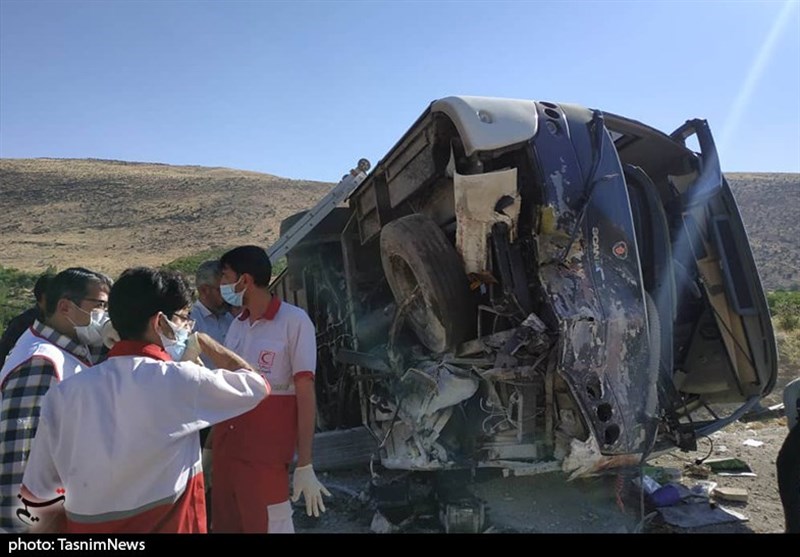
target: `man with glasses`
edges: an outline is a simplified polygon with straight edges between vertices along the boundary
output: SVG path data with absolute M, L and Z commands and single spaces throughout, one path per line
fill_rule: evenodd
M 17 497 L 33 439 L 37 431 L 42 399 L 53 385 L 80 372 L 95 363 L 102 346 L 101 328 L 105 321 L 110 282 L 105 276 L 83 268 L 69 268 L 59 273 L 50 281 L 46 290 L 46 303 L 43 320 L 37 319 L 20 337 L 0 370 L 0 531 L 12 533 L 24 531 L 29 524 L 23 513 L 17 512 L 25 510 Z
M 108 358 L 91 370 L 68 379 L 51 390 L 43 401 L 39 427 L 24 474 L 21 491 L 24 501 L 40 505 L 57 500 L 51 505 L 31 507 L 31 513 L 41 513 L 40 522 L 54 526 L 36 530 L 76 533 L 206 533 L 204 486 L 198 430 L 253 410 L 270 392 L 270 385 L 242 359 L 203 333 L 191 333 L 192 322 L 188 316 L 192 293 L 186 279 L 178 272 L 140 267 L 125 271 L 110 290 L 109 315 L 119 338 L 108 353 Z M 187 350 L 194 346 L 212 361 L 214 370 L 192 362 Z

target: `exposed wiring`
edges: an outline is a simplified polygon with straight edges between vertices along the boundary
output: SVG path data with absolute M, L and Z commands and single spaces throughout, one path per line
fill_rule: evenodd
M 712 455 L 714 446 L 713 439 L 709 436 L 704 436 L 705 438 L 709 440 L 710 444 L 709 450 L 707 455 L 703 458 L 701 459 L 697 459 L 693 462 L 697 465 L 700 465 L 708 459 Z
M 625 507 L 624 502 L 622 498 L 622 494 L 624 487 L 624 478 L 622 474 L 617 474 L 615 481 L 615 497 L 618 507 L 623 514 L 625 513 Z

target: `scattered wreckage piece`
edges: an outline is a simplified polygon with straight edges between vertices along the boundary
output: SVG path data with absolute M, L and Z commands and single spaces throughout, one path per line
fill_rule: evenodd
M 727 501 L 747 503 L 748 499 L 748 492 L 746 488 L 724 487 L 717 487 L 713 489 L 712 494 L 715 499 L 719 499 Z
M 666 523 L 676 527 L 688 529 L 733 522 L 745 522 L 749 520 L 745 515 L 731 509 L 721 506 L 712 506 L 707 503 L 697 503 L 659 508 L 659 512 Z

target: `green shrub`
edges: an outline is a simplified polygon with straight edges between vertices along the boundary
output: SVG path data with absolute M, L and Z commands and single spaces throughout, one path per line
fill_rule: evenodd
M 778 320 L 778 324 L 781 329 L 787 331 L 792 331 L 796 329 L 800 323 L 800 315 L 789 313 L 779 315 Z
M 220 248 L 218 249 L 206 250 L 180 258 L 166 264 L 162 265 L 162 268 L 180 271 L 190 277 L 193 277 L 199 265 L 205 261 L 211 259 L 217 259 L 229 249 L 227 248 Z
M 36 273 L 30 273 L 7 267 L 0 266 L 0 330 L 4 330 L 8 322 L 17 315 L 32 306 L 35 301 L 33 295 L 33 287 L 40 274 Z M 50 267 L 44 272 L 55 273 L 55 267 Z
M 220 257 L 231 248 L 218 248 L 220 249 L 206 250 L 201 252 L 177 259 L 162 266 L 164 268 L 181 271 L 189 277 L 193 279 L 195 273 L 198 266 L 203 262 L 210 259 L 216 259 Z M 286 267 L 286 258 L 284 257 L 273 263 L 272 276 L 275 277 Z
M 767 293 L 767 298 L 770 311 L 775 318 L 779 328 L 786 331 L 790 331 L 794 330 L 800 326 L 800 291 L 775 291 Z

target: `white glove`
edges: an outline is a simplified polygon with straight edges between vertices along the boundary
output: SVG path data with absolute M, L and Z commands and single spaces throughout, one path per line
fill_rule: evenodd
M 292 502 L 297 502 L 302 492 L 305 502 L 307 515 L 312 516 L 319 517 L 320 513 L 326 511 L 323 500 L 322 494 L 330 497 L 331 493 L 319 482 L 314 472 L 312 464 L 295 468 L 293 479 L 293 491 Z
M 110 350 L 120 339 L 119 335 L 114 328 L 110 319 L 105 322 L 102 328 L 101 332 L 103 343 Z
M 182 357 L 180 361 L 190 361 L 194 362 L 198 359 L 202 352 L 197 333 L 195 332 L 190 335 L 187 340 L 186 348 Z

